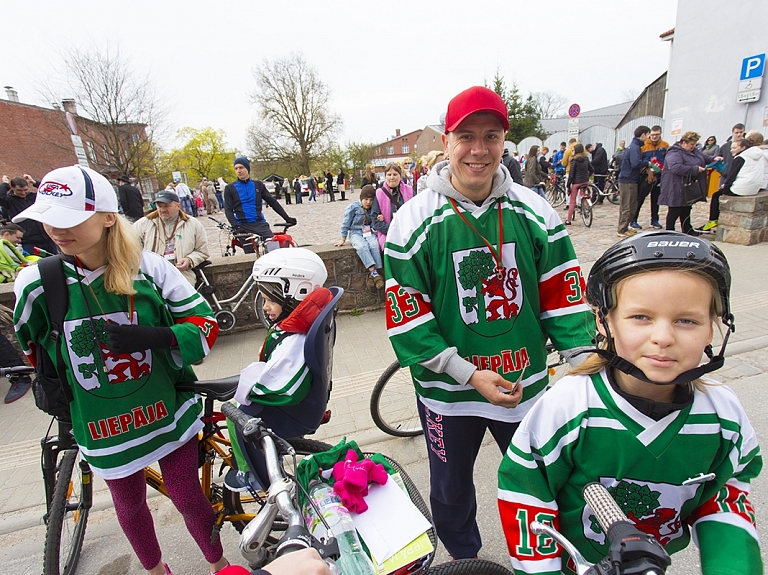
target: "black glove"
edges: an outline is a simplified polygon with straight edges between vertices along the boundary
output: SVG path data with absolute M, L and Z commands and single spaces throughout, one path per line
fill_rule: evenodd
M 290 218 L 286 218 L 286 222 L 294 226 L 297 224 L 297 219 L 292 217 L 288 217 Z
M 104 327 L 109 339 L 108 349 L 113 352 L 119 354 L 127 354 L 148 349 L 170 349 L 175 338 L 170 327 L 155 327 L 136 325 L 124 325 L 108 322 Z

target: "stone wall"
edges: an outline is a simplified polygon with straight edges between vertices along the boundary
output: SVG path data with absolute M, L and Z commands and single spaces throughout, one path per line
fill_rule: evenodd
M 345 291 L 340 303 L 340 311 L 345 312 L 383 308 L 383 291 L 366 288 L 367 272 L 352 246 L 336 247 L 327 245 L 307 247 L 318 254 L 324 262 L 328 271 L 328 279 L 325 286 L 341 286 Z M 255 257 L 251 254 L 241 254 L 236 256 L 211 258 L 212 264 L 205 268 L 206 275 L 211 283 L 217 287 L 216 295 L 219 300 L 234 296 L 250 275 Z M 255 292 L 252 291 L 243 301 L 235 314 L 237 319 L 233 332 L 254 329 L 261 326 L 253 307 Z M 15 304 L 15 300 L 12 284 L 0 284 L 0 303 L 12 309 Z M 1 325 L 0 329 L 18 348 L 12 326 Z
M 751 245 L 762 242 L 768 241 L 768 191 L 761 191 L 755 196 L 720 196 L 720 214 L 716 231 L 716 240 L 743 245 Z

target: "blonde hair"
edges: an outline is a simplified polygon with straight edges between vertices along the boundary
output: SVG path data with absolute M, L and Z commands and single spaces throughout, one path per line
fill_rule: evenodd
M 108 292 L 120 295 L 132 295 L 136 293 L 133 283 L 140 267 L 142 250 L 141 242 L 137 233 L 129 222 L 121 215 L 115 214 L 116 220 L 114 225 L 106 229 L 107 236 L 106 249 L 108 262 L 104 273 L 104 285 Z
M 701 135 L 699 133 L 692 131 L 688 131 L 681 136 L 680 141 L 687 143 L 696 143 L 701 139 Z
M 712 296 L 710 306 L 710 317 L 713 324 L 723 313 L 717 282 L 709 275 L 702 271 L 694 269 L 682 269 L 671 267 L 666 269 L 686 273 L 704 279 L 710 288 Z M 609 362 L 597 353 L 592 353 L 579 365 L 569 370 L 567 375 L 590 375 L 600 372 Z M 627 280 L 640 274 L 657 270 L 641 270 L 636 273 L 623 277 L 611 287 L 612 301 L 617 302 L 623 285 Z M 707 384 L 699 378 L 689 383 L 694 388 L 700 391 L 705 391 Z M 603 338 L 599 345 L 599 349 L 607 349 L 608 345 L 607 341 Z M 601 321 L 597 317 L 597 310 L 593 310 L 596 316 L 596 321 Z
M 444 157 L 444 151 L 432 150 L 427 154 L 426 158 L 427 158 L 426 165 L 430 170 L 437 162 L 441 161 Z

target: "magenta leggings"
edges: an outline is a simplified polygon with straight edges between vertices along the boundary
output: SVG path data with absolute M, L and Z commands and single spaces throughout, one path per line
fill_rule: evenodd
M 587 184 L 583 182 L 584 183 L 572 184 L 571 186 L 569 204 L 569 208 L 567 217 L 567 221 L 572 222 L 575 210 L 578 193 L 579 188 Z
M 159 460 L 160 467 L 168 494 L 174 505 L 182 515 L 188 530 L 209 563 L 216 563 L 223 555 L 223 549 L 220 540 L 213 546 L 210 541 L 215 518 L 211 505 L 203 493 L 199 480 L 197 462 L 197 450 L 198 440 L 195 436 L 184 445 Z M 144 569 L 150 570 L 160 562 L 162 555 L 155 531 L 153 520 L 146 499 L 146 486 L 144 472 L 141 470 L 127 477 L 105 481 L 111 493 L 119 523 Z

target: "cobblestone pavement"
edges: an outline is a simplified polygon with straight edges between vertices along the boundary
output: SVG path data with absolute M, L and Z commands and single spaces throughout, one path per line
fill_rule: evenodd
M 347 192 L 347 201 L 340 201 L 338 193 L 336 202 L 323 202 L 322 198 L 315 203 L 308 203 L 305 198 L 304 203 L 285 206 L 284 201 L 280 200 L 289 215 L 298 219 L 298 225 L 288 230 L 298 245 L 315 245 L 332 244 L 338 241 L 344 209 L 354 200 L 358 198 L 358 192 Z M 616 227 L 618 219 L 618 207 L 606 201 L 601 205 L 596 205 L 593 209 L 594 216 L 592 227 L 586 228 L 577 213 L 573 225 L 568 228 L 578 257 L 582 264 L 594 262 L 607 248 L 618 240 L 616 236 Z M 208 232 L 210 253 L 211 257 L 223 256 L 228 240 L 228 235 L 217 228 L 208 217 L 200 217 Z M 694 227 L 699 227 L 708 221 L 708 204 L 700 203 L 694 206 L 692 217 Z M 650 203 L 647 199 L 642 208 L 639 223 L 648 229 L 650 222 Z M 267 220 L 271 223 L 280 222 L 281 218 L 272 211 L 268 210 Z M 212 217 L 226 223 L 225 214 L 219 213 Z M 662 206 L 660 217 L 663 224 L 666 214 L 666 207 Z M 562 206 L 557 209 L 559 216 L 564 219 L 565 212 Z M 706 237 L 714 238 L 714 233 Z

